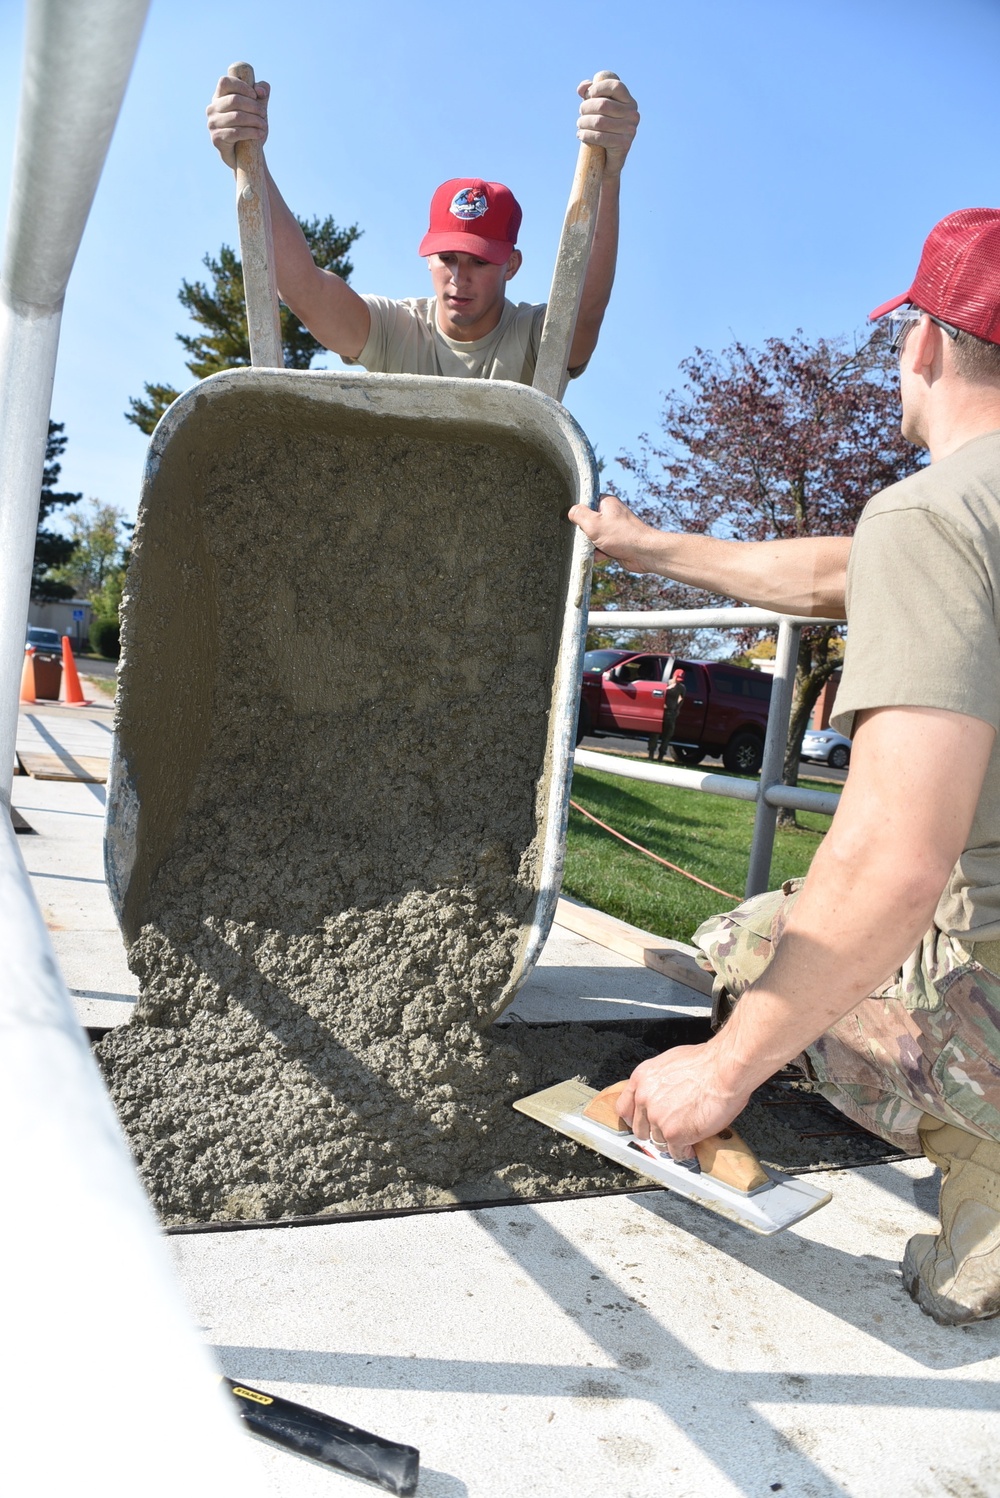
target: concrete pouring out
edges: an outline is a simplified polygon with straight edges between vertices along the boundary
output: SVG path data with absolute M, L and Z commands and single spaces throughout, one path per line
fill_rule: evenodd
M 537 896 L 539 788 L 567 563 L 566 483 L 541 456 L 520 444 L 384 427 L 373 437 L 290 402 L 247 400 L 236 431 L 212 414 L 162 453 L 156 500 L 141 513 L 126 611 L 118 731 L 146 820 L 139 872 L 125 903 L 130 963 L 142 987 L 133 1021 L 102 1040 L 97 1053 L 147 1187 L 164 1221 L 244 1219 L 595 1187 L 622 1181 L 621 1173 L 510 1111 L 513 1098 L 576 1073 L 597 1087 L 624 1075 L 650 1051 L 639 1042 L 574 1026 L 493 1031 Z M 168 638 L 195 678 L 181 712 L 161 663 Z

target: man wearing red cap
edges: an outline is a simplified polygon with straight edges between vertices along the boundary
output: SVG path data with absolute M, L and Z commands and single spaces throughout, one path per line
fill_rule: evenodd
M 429 265 L 434 297 L 398 300 L 356 293 L 339 277 L 316 266 L 298 224 L 268 175 L 278 287 L 282 298 L 318 341 L 351 364 L 358 363 L 371 371 L 532 381 L 546 304 L 510 303 L 505 289 L 520 267 L 521 255 L 516 245 L 522 210 L 507 186 L 471 177 L 443 182 L 432 198 L 429 228 L 418 249 Z M 594 350 L 613 282 L 617 251 L 619 177 L 640 118 L 633 99 L 619 79 L 581 83 L 578 139 L 605 150 L 606 156 L 594 241 L 568 366 L 571 376 L 581 373 Z M 228 76 L 220 80 L 207 111 L 211 139 L 228 165 L 235 166 L 234 144 L 241 140 L 266 141 L 269 84 L 250 85 Z
M 647 756 L 651 760 L 655 757 L 659 762 L 663 760 L 673 737 L 680 708 L 686 694 L 685 674 L 682 668 L 674 670 L 667 683 L 664 696 L 662 721 L 659 734 L 649 735 L 647 743 Z
M 1000 1316 L 1000 698 L 1000 209 L 972 209 L 950 215 L 930 233 L 911 289 L 871 314 L 891 317 L 893 347 L 899 348 L 903 435 L 929 450 L 931 464 L 871 499 L 852 538 L 746 543 L 656 532 L 610 496 L 596 513 L 580 506 L 569 512 L 602 553 L 628 566 L 786 612 L 848 618 L 849 634 L 834 722 L 854 737 L 851 770 L 835 817 L 805 879 L 704 923 L 693 937 L 715 979 L 718 1010 L 731 1016 L 706 1045 L 673 1049 L 637 1068 L 618 1109 L 639 1134 L 665 1140 L 677 1158 L 737 1117 L 755 1087 L 795 1060 L 844 1113 L 904 1149 L 924 1152 L 942 1170 L 941 1232 L 912 1237 L 903 1260 L 903 1283 L 922 1309 L 944 1325 Z

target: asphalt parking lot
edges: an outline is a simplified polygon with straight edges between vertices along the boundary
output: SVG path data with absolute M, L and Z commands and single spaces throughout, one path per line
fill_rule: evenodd
M 629 738 L 607 735 L 595 735 L 584 738 L 579 747 L 615 754 L 646 756 L 647 742 L 645 738 Z M 800 777 L 833 782 L 843 784 L 847 776 L 847 770 L 838 770 L 827 765 L 801 760 L 799 768 Z M 706 757 L 697 768 L 710 769 L 723 769 L 721 758 Z M 674 764 L 674 760 L 670 759 L 665 763 Z

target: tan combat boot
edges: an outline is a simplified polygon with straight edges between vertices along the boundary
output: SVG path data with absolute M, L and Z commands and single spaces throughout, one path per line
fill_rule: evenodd
M 918 1129 L 925 1155 L 941 1169 L 943 1177 L 939 1208 L 942 1229 L 938 1235 L 918 1234 L 908 1241 L 902 1265 L 903 1284 L 914 1301 L 940 1325 L 959 1325 L 1000 1315 L 1000 1142 L 986 1140 L 925 1114 Z

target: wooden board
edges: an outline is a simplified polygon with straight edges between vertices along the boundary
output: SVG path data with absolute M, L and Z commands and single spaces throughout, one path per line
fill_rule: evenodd
M 59 755 L 34 751 L 18 750 L 18 757 L 24 774 L 40 780 L 76 781 L 103 783 L 108 779 L 109 761 L 104 757 Z
M 557 904 L 555 923 L 692 989 L 700 994 L 712 997 L 713 977 L 698 965 L 695 947 L 656 936 L 595 909 L 560 898 Z

